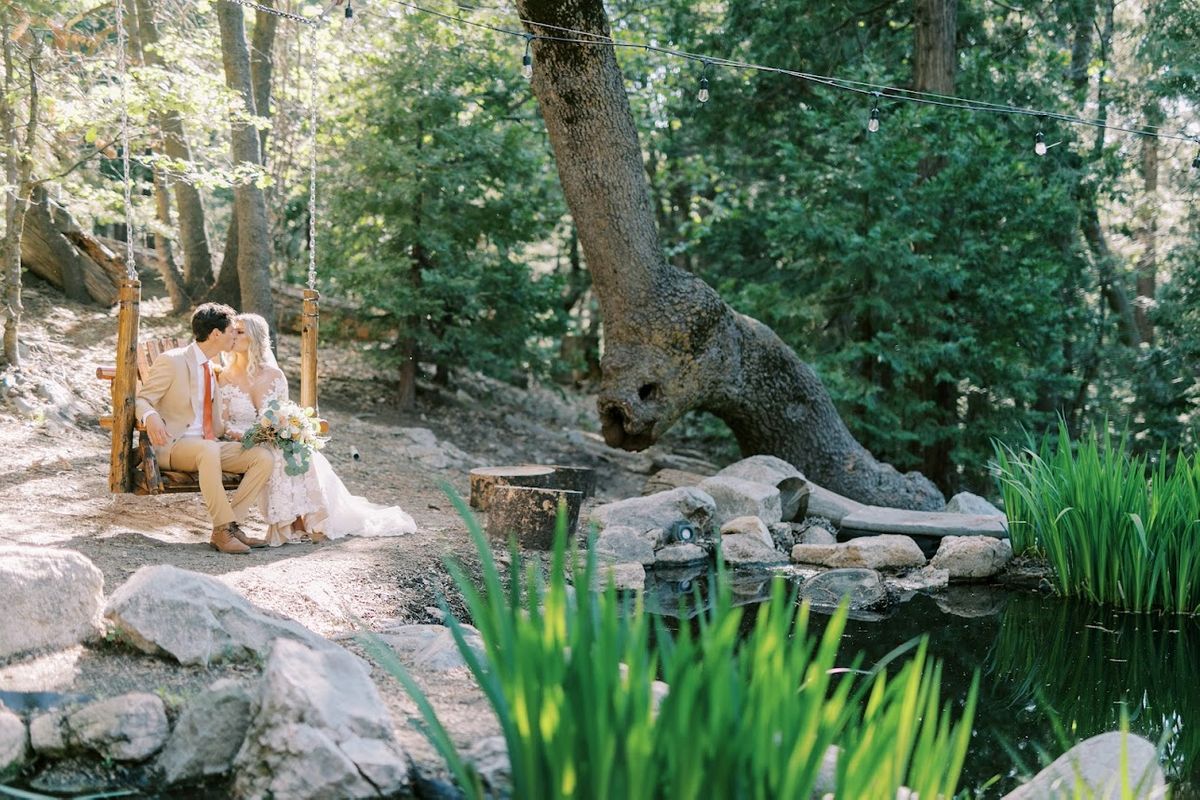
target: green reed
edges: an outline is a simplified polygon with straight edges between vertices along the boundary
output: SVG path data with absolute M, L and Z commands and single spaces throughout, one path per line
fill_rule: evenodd
M 1164 451 L 1151 468 L 1144 456 L 1130 455 L 1125 439 L 1094 433 L 1074 444 L 1063 423 L 1056 438 L 1045 437 L 1038 446 L 1017 450 L 997 444 L 996 462 L 1015 554 L 1032 552 L 1044 555 L 1055 571 L 1056 587 L 1060 593 L 1139 612 L 1156 610 L 1196 614 L 1200 607 L 1200 460 L 1180 454 L 1172 461 Z
M 546 578 L 535 563 L 523 569 L 514 550 L 506 588 L 481 530 L 460 498 L 450 493 L 476 545 L 483 571 L 478 588 L 456 565 L 450 567 L 487 649 L 482 660 L 467 646 L 460 621 L 449 621 L 461 653 L 496 713 L 509 751 L 513 797 L 562 798 L 738 798 L 809 797 L 817 786 L 824 756 L 833 745 L 841 750 L 836 767 L 837 797 L 893 799 L 902 784 L 924 797 L 953 797 L 970 736 L 977 685 L 957 723 L 939 699 L 939 666 L 928 659 L 923 641 L 913 657 L 889 675 L 882 664 L 862 677 L 836 666 L 837 651 L 847 614 L 839 609 L 820 637 L 809 632 L 809 612 L 779 580 L 747 635 L 724 576 L 718 577 L 710 610 L 675 635 L 656 623 L 652 640 L 650 618 L 637 601 L 632 611 L 623 606 L 610 582 L 603 591 L 588 591 L 601 577 L 591 549 L 582 565 L 568 555 L 565 523 L 562 519 Z M 429 736 L 470 798 L 485 796 L 480 779 L 462 758 L 413 680 L 382 641 L 365 633 L 358 641 L 415 696 Z M 655 682 L 660 676 L 670 688 L 656 701 Z

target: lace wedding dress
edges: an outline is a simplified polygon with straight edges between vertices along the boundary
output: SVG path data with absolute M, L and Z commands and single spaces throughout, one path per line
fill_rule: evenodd
M 309 469 L 300 476 L 287 475 L 282 452 L 274 450 L 274 470 L 259 499 L 260 509 L 268 526 L 267 541 L 272 547 L 299 540 L 304 532 L 297 533 L 292 526 L 297 517 L 302 517 L 307 534 L 321 534 L 331 539 L 352 535 L 367 536 L 393 536 L 415 532 L 416 525 L 412 517 L 397 506 L 383 506 L 351 494 L 334 472 L 328 460 L 318 450 L 312 453 Z M 247 393 L 234 385 L 224 385 L 219 388 L 226 428 L 241 431 L 247 430 L 258 420 L 260 413 Z M 264 406 L 274 399 L 285 400 L 287 396 L 286 383 L 281 377 L 271 388 L 263 400 Z

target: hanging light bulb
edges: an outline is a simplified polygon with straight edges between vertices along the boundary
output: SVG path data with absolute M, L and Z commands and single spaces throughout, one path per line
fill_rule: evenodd
M 1034 151 L 1037 156 L 1044 156 L 1048 152 L 1048 147 L 1045 141 L 1044 133 L 1042 131 L 1038 131 L 1035 135 L 1035 140 Z
M 880 127 L 880 111 L 878 105 L 878 101 L 880 96 L 880 92 L 872 92 L 872 108 L 871 108 L 867 125 L 867 131 L 871 133 L 879 132 Z
M 526 47 L 522 62 L 522 74 L 524 78 L 531 79 L 533 74 L 531 48 L 531 44 L 534 37 L 531 35 L 526 35 Z
M 712 62 L 705 60 L 703 63 L 703 69 L 699 84 L 699 89 L 696 98 L 699 103 L 706 103 L 709 99 L 710 95 L 708 85 L 708 72 Z
M 344 12 L 344 21 L 343 25 L 347 28 L 353 27 L 355 23 L 354 11 L 353 9 L 352 0 L 347 0 Z
M 1200 170 L 1200 152 L 1198 152 L 1192 163 L 1192 168 L 1195 169 Z M 1200 139 L 1197 139 L 1197 143 L 1200 144 Z

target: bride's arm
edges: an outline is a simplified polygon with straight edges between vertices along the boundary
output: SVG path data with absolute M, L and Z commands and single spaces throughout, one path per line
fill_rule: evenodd
M 264 406 L 272 400 L 277 400 L 281 402 L 288 400 L 289 396 L 288 386 L 286 377 L 282 371 L 276 368 L 272 368 L 264 376 L 264 380 L 270 380 L 270 385 L 265 395 L 263 402 Z

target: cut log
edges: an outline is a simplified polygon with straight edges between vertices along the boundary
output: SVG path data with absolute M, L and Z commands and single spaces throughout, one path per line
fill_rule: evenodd
M 48 198 L 44 189 L 37 189 L 26 215 L 21 244 L 22 264 L 34 274 L 61 289 L 69 298 L 81 302 L 93 302 L 103 305 L 114 305 L 118 300 L 119 287 L 126 277 L 124 261 L 98 239 L 83 230 L 65 208 Z
M 583 497 L 582 492 L 566 490 L 500 485 L 492 487 L 486 530 L 490 537 L 504 541 L 514 536 L 521 548 L 527 550 L 549 550 L 553 548 L 560 505 L 565 508 L 567 520 L 567 540 L 573 537 L 577 527 L 579 512 Z
M 470 498 L 469 503 L 472 508 L 482 511 L 488 511 L 493 493 L 497 486 L 517 486 L 537 488 L 551 488 L 555 486 L 555 472 L 553 468 L 540 465 L 483 467 L 472 469 L 469 474 L 470 486 Z
M 563 465 L 524 465 L 539 467 L 544 466 L 554 470 L 553 481 L 548 487 L 581 492 L 584 500 L 595 495 L 596 477 L 595 472 L 592 468 Z

